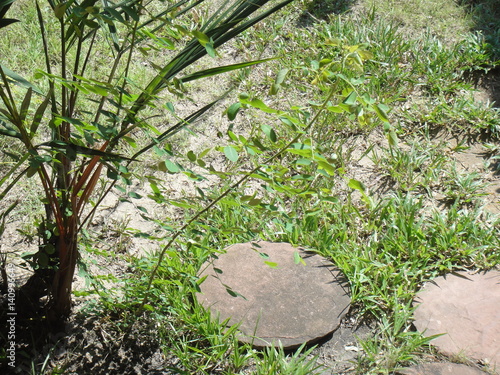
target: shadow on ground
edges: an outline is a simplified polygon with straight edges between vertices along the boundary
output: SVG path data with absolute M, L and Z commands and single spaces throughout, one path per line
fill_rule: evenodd
M 484 91 L 486 98 L 491 102 L 493 107 L 500 108 L 500 0 L 460 0 L 459 4 L 468 8 L 471 16 L 474 23 L 473 30 L 481 32 L 484 37 L 484 41 L 488 44 L 491 58 L 496 67 L 485 74 L 475 77 L 475 85 Z
M 458 3 L 469 8 L 469 11 L 474 23 L 474 29 L 481 32 L 484 36 L 485 40 L 491 47 L 492 59 L 498 61 L 500 58 L 500 0 L 460 0 Z
M 321 20 L 326 20 L 332 14 L 338 14 L 346 12 L 357 0 L 312 0 L 307 7 L 300 17 L 298 23 L 298 27 L 307 27 Z

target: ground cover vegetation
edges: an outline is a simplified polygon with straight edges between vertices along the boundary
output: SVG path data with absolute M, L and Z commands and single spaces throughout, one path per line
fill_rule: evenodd
M 17 325 L 17 370 L 22 373 L 71 373 L 300 374 L 327 373 L 392 374 L 401 366 L 439 356 L 412 324 L 413 298 L 423 283 L 439 275 L 459 269 L 480 270 L 495 267 L 500 261 L 498 191 L 489 189 L 498 179 L 500 115 L 496 100 L 500 92 L 500 8 L 497 1 L 332 1 L 258 2 L 66 1 L 0 1 L 0 97 L 1 190 L 2 284 L 6 289 L 12 264 L 18 277 L 17 309 L 22 309 Z M 351 321 L 369 326 L 373 334 L 358 340 L 359 353 L 352 363 L 340 365 L 321 357 L 317 348 L 301 348 L 289 354 L 277 347 L 261 351 L 237 343 L 235 326 L 227 329 L 196 302 L 201 266 L 229 244 L 259 239 L 284 241 L 313 250 L 334 261 L 349 279 L 352 296 Z M 7 346 L 2 346 L 2 363 L 8 370 Z M 468 159 L 477 148 L 475 165 Z M 66 334 L 58 334 L 65 318 Z M 129 207 L 120 217 L 118 207 Z M 7 342 L 5 329 L 0 335 Z

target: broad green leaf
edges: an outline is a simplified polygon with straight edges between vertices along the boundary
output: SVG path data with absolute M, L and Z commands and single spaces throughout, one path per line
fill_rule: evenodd
M 273 268 L 277 268 L 278 266 L 279 265 L 275 262 L 265 261 L 264 263 L 270 267 Z
M 228 119 L 232 122 L 235 118 L 240 109 L 242 103 L 238 102 L 233 104 L 228 108 L 227 113 Z
M 217 55 L 216 51 L 212 42 L 205 44 L 205 48 L 207 52 L 207 53 L 210 57 L 215 58 Z
M 281 69 L 278 73 L 277 77 L 276 77 L 275 81 L 271 87 L 269 94 L 272 95 L 276 95 L 280 88 L 289 70 L 290 69 Z
M 172 113 L 175 113 L 175 109 L 173 104 L 171 102 L 167 102 L 166 104 L 166 108 Z
M 257 206 L 261 204 L 262 200 L 258 198 L 253 198 L 247 202 L 251 206 Z
M 343 103 L 350 106 L 354 105 L 356 103 L 357 95 L 355 91 L 353 91 L 346 97 L 348 98 L 344 99 Z
M 398 145 L 398 138 L 396 133 L 392 128 L 388 131 L 387 136 L 387 138 L 390 146 L 393 147 L 397 147 Z
M 259 109 L 266 113 L 276 114 L 280 112 L 267 106 L 262 100 L 258 99 L 253 99 L 250 101 L 246 101 L 245 104 L 248 104 L 255 108 Z
M 283 69 L 282 69 L 279 71 L 275 81 L 275 83 L 281 85 L 284 81 L 285 78 L 289 71 L 289 69 L 285 69 L 287 68 Z
M 194 152 L 190 150 L 187 154 L 188 159 L 192 162 L 195 162 L 197 158 Z
M 123 193 L 126 193 L 126 189 L 123 187 L 119 185 L 115 185 L 115 188 L 119 191 Z
M 306 263 L 300 255 L 298 251 L 294 251 L 294 263 L 297 264 L 301 263 L 301 265 L 302 263 L 305 267 Z
M 343 113 L 344 111 L 344 109 L 340 106 L 331 106 L 327 107 L 327 110 L 334 113 Z
M 295 162 L 296 165 L 305 165 L 307 166 L 311 164 L 313 162 L 309 159 L 301 158 L 299 160 L 298 158 Z
M 235 142 L 239 142 L 239 138 L 230 130 L 229 129 L 227 133 L 228 135 L 231 139 L 232 140 Z
M 274 143 L 277 141 L 277 137 L 275 132 L 273 128 L 271 126 L 264 124 L 260 126 L 262 127 L 261 128 L 268 138 L 269 139 Z
M 334 167 L 329 163 L 325 161 L 318 161 L 318 167 L 321 169 L 325 170 L 330 176 L 334 176 L 336 171 L 335 167 Z
M 377 114 L 380 120 L 384 122 L 389 122 L 389 119 L 386 112 L 387 107 L 380 104 L 376 104 L 372 106 L 374 107 L 373 108 Z
M 172 173 L 176 173 L 180 170 L 177 164 L 174 163 L 167 159 L 164 163 L 168 171 Z
M 38 260 L 38 265 L 42 268 L 46 268 L 49 264 L 49 258 L 47 254 L 43 252 L 39 252 L 38 254 L 37 252 Z
M 364 194 L 366 189 L 364 185 L 361 181 L 353 179 L 350 179 L 348 183 L 348 186 L 353 189 L 357 190 L 363 193 Z
M 224 153 L 227 158 L 228 159 L 233 162 L 236 162 L 239 158 L 238 152 L 237 151 L 234 147 L 230 146 L 226 146 L 225 148 L 224 146 Z
M 131 191 L 129 193 L 128 191 L 128 196 L 134 199 L 141 199 L 142 197 L 141 195 L 135 192 Z

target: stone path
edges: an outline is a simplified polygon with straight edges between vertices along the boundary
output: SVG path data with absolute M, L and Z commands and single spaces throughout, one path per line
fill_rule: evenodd
M 428 283 L 417 295 L 417 307 L 414 315 L 416 328 L 427 336 L 445 334 L 432 340 L 431 344 L 444 354 L 451 356 L 462 356 L 485 364 L 489 364 L 492 369 L 500 370 L 500 271 L 492 270 L 491 271 L 472 274 L 465 272 L 460 272 L 439 277 Z
M 293 247 L 289 244 L 259 241 L 232 245 L 225 252 L 204 265 L 200 277 L 206 277 L 197 296 L 198 301 L 222 321 L 228 319 L 228 325 L 239 324 L 240 340 L 252 344 L 257 348 L 280 344 L 289 349 L 297 347 L 304 343 L 314 343 L 338 329 L 342 318 L 348 311 L 350 303 L 347 281 L 333 264 L 320 256 Z M 439 277 L 430 282 L 418 293 L 416 298 L 415 325 L 425 336 L 440 335 L 430 342 L 442 353 L 455 358 L 463 357 L 486 365 L 491 374 L 500 369 L 500 270 L 486 272 L 473 274 L 461 272 Z M 404 370 L 400 374 L 411 375 L 475 375 L 486 374 L 477 368 L 445 362 L 421 364 Z
M 231 245 L 226 252 L 211 262 L 206 263 L 200 276 L 208 276 L 201 286 L 201 293 L 196 296 L 200 303 L 211 310 L 213 316 L 219 316 L 220 320 L 230 319 L 229 324 L 240 324 L 241 341 L 252 343 L 256 348 L 281 343 L 284 348 L 294 348 L 305 342 L 312 343 L 335 331 L 339 326 L 341 319 L 349 310 L 350 298 L 346 280 L 331 262 L 320 256 L 293 247 L 286 243 L 259 242 Z
M 487 373 L 475 368 L 464 365 L 459 364 L 447 363 L 426 363 L 409 368 L 404 370 L 399 373 L 405 375 L 487 375 Z

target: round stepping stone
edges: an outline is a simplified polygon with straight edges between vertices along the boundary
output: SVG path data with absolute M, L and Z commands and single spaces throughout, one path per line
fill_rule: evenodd
M 229 319 L 228 325 L 239 324 L 240 341 L 252 343 L 256 348 L 280 344 L 285 348 L 294 348 L 306 342 L 311 344 L 334 331 L 340 326 L 340 321 L 349 308 L 350 302 L 347 280 L 333 264 L 319 255 L 296 248 L 287 243 L 275 243 L 261 241 L 232 245 L 216 259 L 206 263 L 200 277 L 208 276 L 201 285 L 201 293 L 196 294 L 198 301 L 205 307 L 210 309 L 213 317 L 219 317 L 220 322 Z
M 481 360 L 494 366 L 500 366 L 500 271 L 494 270 L 485 273 L 470 274 L 466 272 L 460 272 L 436 278 L 431 282 L 426 284 L 423 290 L 418 293 L 416 298 L 417 306 L 414 316 L 416 328 L 427 336 L 443 334 L 430 342 L 446 355 L 462 355 L 477 360 Z
M 459 364 L 447 363 L 428 363 L 411 367 L 400 371 L 400 374 L 407 375 L 487 375 L 487 373 L 475 368 L 464 365 Z

